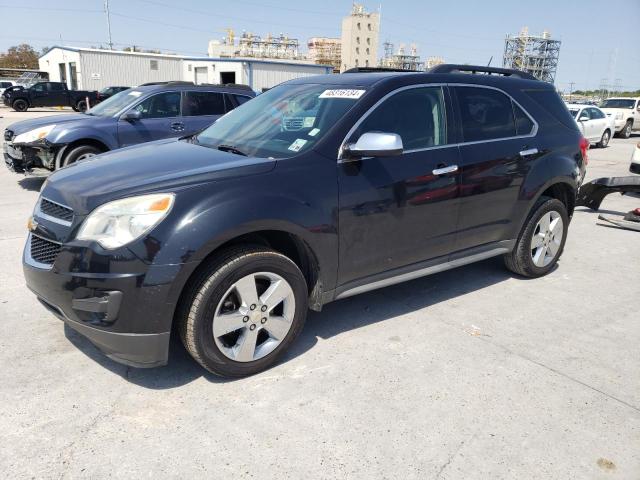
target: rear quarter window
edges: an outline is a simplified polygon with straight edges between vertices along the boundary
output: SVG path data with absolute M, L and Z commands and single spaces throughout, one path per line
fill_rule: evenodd
M 550 115 L 565 126 L 573 130 L 578 130 L 578 127 L 567 107 L 555 90 L 549 89 L 541 89 L 539 90 L 525 90 L 524 93 L 528 95 L 533 101 Z

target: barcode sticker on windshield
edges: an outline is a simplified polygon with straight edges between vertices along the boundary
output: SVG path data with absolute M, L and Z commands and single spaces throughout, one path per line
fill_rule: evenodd
M 298 152 L 307 142 L 307 140 L 303 139 L 296 139 L 287 149 L 295 152 Z
M 355 99 L 359 99 L 365 92 L 365 90 L 353 89 L 330 89 L 325 91 L 319 95 L 319 98 L 338 98 Z

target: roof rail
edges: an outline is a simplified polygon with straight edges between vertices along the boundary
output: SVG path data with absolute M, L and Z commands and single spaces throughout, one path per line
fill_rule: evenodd
M 198 84 L 198 86 L 208 86 L 221 87 L 228 88 L 245 90 L 249 90 L 253 91 L 251 87 L 245 84 L 240 84 L 230 83 L 224 84 L 220 84 L 200 83 L 202 84 Z
M 473 74 L 479 73 L 483 74 L 496 75 L 532 80 L 539 80 L 528 72 L 512 69 L 484 66 L 467 65 L 447 64 L 440 64 L 442 65 L 437 65 L 428 70 L 428 73 L 460 73 L 467 72 Z
M 150 82 L 139 85 L 140 86 L 146 86 L 165 85 L 194 85 L 194 83 L 189 81 L 159 81 L 157 82 Z
M 383 72 L 406 72 L 421 73 L 415 70 L 401 69 L 392 68 L 384 67 L 356 67 L 344 71 L 343 73 L 360 73 Z

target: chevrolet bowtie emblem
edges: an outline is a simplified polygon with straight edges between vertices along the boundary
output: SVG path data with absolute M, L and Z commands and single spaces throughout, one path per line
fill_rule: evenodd
M 32 217 L 30 217 L 28 221 L 27 226 L 28 230 L 33 232 L 34 231 L 36 230 L 38 226 L 38 222 Z

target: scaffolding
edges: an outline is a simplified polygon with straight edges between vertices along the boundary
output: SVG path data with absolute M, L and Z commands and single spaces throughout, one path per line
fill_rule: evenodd
M 405 53 L 405 48 L 403 44 L 399 46 L 397 53 L 393 53 L 394 48 L 393 44 L 387 41 L 383 44 L 385 55 L 380 61 L 380 66 L 385 68 L 400 69 L 405 70 L 420 71 L 424 71 L 424 64 L 420 61 L 420 57 L 417 53 L 417 48 L 415 44 L 411 45 L 409 53 Z
M 332 65 L 334 73 L 339 73 L 341 61 L 341 39 L 337 38 L 317 37 L 311 37 L 307 43 L 310 60 L 317 64 Z
M 243 57 L 271 58 L 280 59 L 299 59 L 299 39 L 291 38 L 281 33 L 277 37 L 270 34 L 265 38 L 255 35 L 251 33 L 243 32 L 239 39 L 239 54 Z
M 277 36 L 273 36 L 269 34 L 264 38 L 249 32 L 243 32 L 239 37 L 235 34 L 234 30 L 230 28 L 226 30 L 227 34 L 221 41 L 213 40 L 209 42 L 209 56 L 216 57 L 242 57 L 263 58 L 297 60 L 303 60 L 304 58 L 299 51 L 299 39 L 291 38 L 281 33 Z
M 505 42 L 505 46 L 503 60 L 503 67 L 524 71 L 530 73 L 540 80 L 552 83 L 554 82 L 558 64 L 561 41 L 551 39 L 550 33 L 545 31 L 540 35 L 530 35 L 527 27 L 523 27 L 518 35 L 507 35 Z

